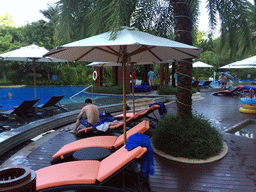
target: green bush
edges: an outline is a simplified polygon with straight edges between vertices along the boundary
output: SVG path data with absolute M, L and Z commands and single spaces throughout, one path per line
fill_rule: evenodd
M 69 85 L 76 85 L 78 81 L 78 75 L 76 69 L 77 68 L 70 67 L 68 68 L 66 68 L 65 73 L 66 71 L 67 80 L 68 78 Z
M 177 88 L 175 88 L 169 85 L 165 85 L 163 86 L 158 88 L 157 91 L 159 95 L 176 95 L 177 93 Z M 192 94 L 193 94 L 197 92 L 197 89 L 193 87 L 191 88 Z
M 158 88 L 157 91 L 159 95 L 176 95 L 177 91 L 177 89 L 169 85 L 165 85 L 163 86 Z
M 123 87 L 121 86 L 99 86 L 93 85 L 93 93 L 99 93 L 114 94 L 123 94 Z M 127 88 L 126 90 L 126 94 L 129 94 L 130 93 L 130 89 Z M 91 87 L 86 90 L 88 92 L 92 92 L 92 88 Z
M 159 122 L 153 135 L 152 142 L 155 148 L 175 157 L 180 157 L 192 159 L 206 159 L 213 156 L 217 155 L 221 152 L 223 144 L 223 137 L 214 126 L 212 126 L 210 122 L 201 115 L 193 114 L 191 118 L 187 118 L 185 121 L 178 116 L 179 115 L 169 113 L 163 117 L 161 121 Z
M 12 82 L 8 80 L 6 81 L 2 81 L 4 80 L 0 79 L 0 86 L 7 86 L 12 85 Z

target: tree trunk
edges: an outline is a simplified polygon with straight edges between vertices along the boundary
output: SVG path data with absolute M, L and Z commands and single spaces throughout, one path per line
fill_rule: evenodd
M 177 71 L 178 82 L 177 89 L 177 105 L 178 109 L 177 114 L 182 118 L 184 118 L 192 115 L 192 94 L 191 90 L 192 70 L 192 59 L 188 59 L 183 61 L 179 61 L 176 63 Z M 193 23 L 191 15 L 192 15 L 190 9 L 185 2 L 187 0 L 173 0 L 172 3 L 174 11 L 174 21 L 175 41 L 176 41 L 190 45 L 192 45 L 192 29 Z

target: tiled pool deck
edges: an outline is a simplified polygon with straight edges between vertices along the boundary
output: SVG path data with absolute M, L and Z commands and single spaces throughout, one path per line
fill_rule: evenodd
M 222 159 L 213 163 L 201 164 L 187 164 L 165 159 L 155 154 L 154 156 L 155 164 L 155 175 L 150 177 L 150 182 L 152 191 L 166 192 L 173 191 L 225 191 L 256 191 L 256 140 L 224 133 L 223 133 L 225 141 L 229 148 L 228 154 Z M 59 128 L 58 130 L 45 136 L 41 139 L 28 145 L 13 156 L 2 165 L 2 167 L 10 165 L 26 166 L 34 170 L 50 165 L 51 156 L 64 145 L 76 140 L 75 136 L 66 132 Z M 205 117 L 209 118 L 212 123 L 222 131 L 248 118 L 255 119 L 256 114 L 246 114 L 240 113 L 238 109 L 241 105 L 238 97 L 225 97 L 213 96 L 211 92 L 200 92 L 204 100 L 193 101 L 193 110 L 203 114 Z M 176 112 L 177 108 L 175 103 L 166 104 L 168 112 Z

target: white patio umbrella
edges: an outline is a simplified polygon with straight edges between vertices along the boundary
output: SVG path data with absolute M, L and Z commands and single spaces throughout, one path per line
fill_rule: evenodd
M 220 67 L 220 69 L 233 69 L 237 68 L 235 69 L 244 68 L 256 68 L 256 56 L 254 56 L 243 60 L 237 61 L 224 66 Z
M 200 61 L 199 61 L 197 62 L 196 62 L 192 64 L 193 68 L 212 68 L 213 66 Z M 172 68 L 172 65 L 170 65 L 169 68 Z
M 188 45 L 163 38 L 154 36 L 150 34 L 133 29 L 135 28 L 130 28 L 124 27 L 117 35 L 114 39 L 111 39 L 111 32 L 108 32 L 88 38 L 64 45 L 56 48 L 52 50 L 44 56 L 49 56 L 70 61 L 87 61 L 92 62 L 96 61 L 101 62 L 109 62 L 122 63 L 123 69 L 123 95 L 124 133 L 124 140 L 126 143 L 126 105 L 125 82 L 125 67 L 127 63 L 156 63 L 165 61 L 170 60 L 178 60 L 190 58 L 194 58 L 199 56 L 202 50 L 198 48 Z
M 32 45 L 24 47 L 1 54 L 0 55 L 0 60 L 7 61 L 18 61 L 29 62 L 33 62 L 34 66 L 34 85 L 35 95 L 35 99 L 37 98 L 36 93 L 36 73 L 35 66 L 36 62 L 67 62 L 66 60 L 58 59 L 50 57 L 43 57 L 43 55 L 50 51 L 48 51 L 48 50 L 43 47 L 40 47 L 34 44 L 32 44 Z

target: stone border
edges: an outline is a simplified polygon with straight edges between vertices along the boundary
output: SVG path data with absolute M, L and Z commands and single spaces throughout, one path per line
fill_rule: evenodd
M 241 129 L 246 125 L 251 124 L 249 123 L 255 122 L 251 119 L 246 119 L 242 121 L 227 129 L 223 131 L 225 133 L 229 133 L 233 134 Z
M 167 159 L 184 163 L 196 164 L 200 164 L 209 163 L 219 160 L 226 156 L 226 155 L 228 152 L 228 147 L 226 143 L 224 141 L 223 144 L 223 148 L 222 152 L 218 155 L 213 157 L 211 157 L 205 160 L 191 159 L 178 157 L 174 157 L 165 153 L 161 151 L 156 149 L 152 143 L 152 148 L 154 152 L 158 155 Z

